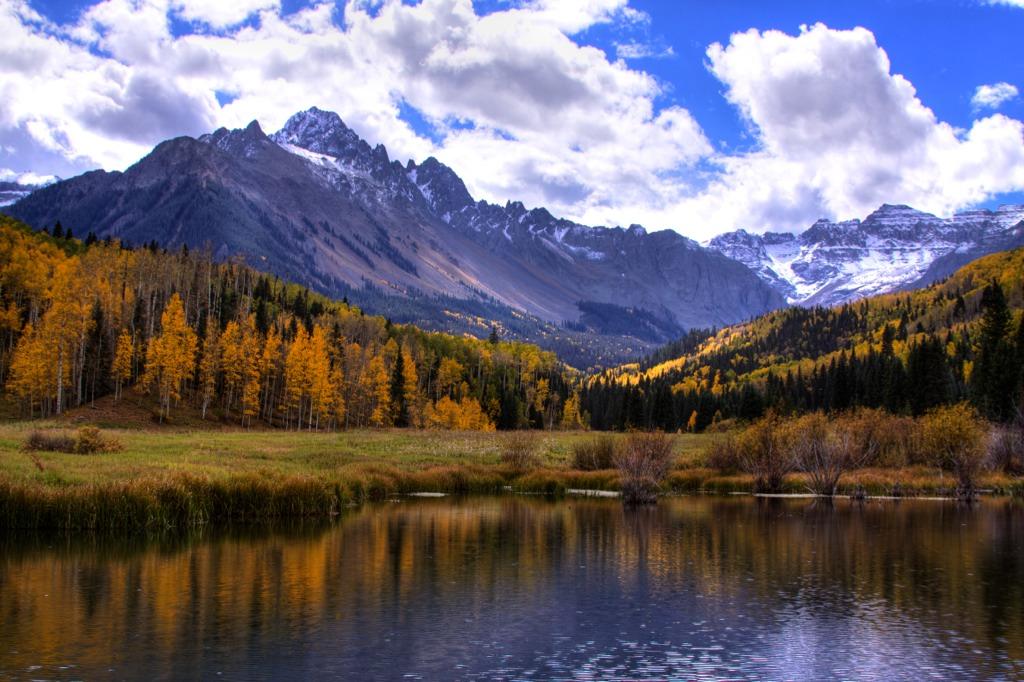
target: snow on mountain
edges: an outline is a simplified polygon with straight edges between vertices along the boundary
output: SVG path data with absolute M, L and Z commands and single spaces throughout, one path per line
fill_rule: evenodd
M 1024 218 L 1024 206 L 1014 205 L 1001 206 L 995 211 L 981 209 L 963 212 L 945 219 L 902 205 L 884 205 L 864 219 L 836 222 L 820 220 L 799 235 L 784 233 L 754 234 L 741 230 L 717 236 L 708 243 L 709 247 L 745 264 L 767 283 L 783 294 L 790 303 L 805 305 L 829 305 L 904 288 L 911 284 L 942 276 L 935 266 L 946 261 L 967 262 L 963 259 L 1016 245 Z
M 41 175 L 34 173 L 18 173 L 5 169 L 0 169 L 0 207 L 10 205 L 27 196 L 32 192 L 60 180 L 56 176 L 48 175 Z
M 256 122 L 237 130 L 220 129 L 198 138 L 181 137 L 166 141 L 124 172 L 95 171 L 54 185 L 13 205 L 11 215 L 37 226 L 60 221 L 77 233 L 89 230 L 129 242 L 209 248 L 219 259 L 239 255 L 267 270 L 326 293 L 373 305 L 399 320 L 431 328 L 489 331 L 486 314 L 544 344 L 547 326 L 615 337 L 616 349 L 668 341 L 686 328 L 725 325 L 786 305 L 783 297 L 738 262 L 669 230 L 649 233 L 641 227 L 592 228 L 555 217 L 544 208 L 527 209 L 520 201 L 499 205 L 474 200 L 457 174 L 435 158 L 403 164 L 391 159 L 383 145 L 371 146 L 345 125 L 337 114 L 314 108 L 294 114 L 279 131 L 267 136 Z

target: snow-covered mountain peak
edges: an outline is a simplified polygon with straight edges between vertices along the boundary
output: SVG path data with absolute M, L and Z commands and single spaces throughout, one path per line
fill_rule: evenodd
M 963 263 L 967 258 L 1014 246 L 1020 237 L 1012 229 L 1024 219 L 1024 207 L 1011 205 L 993 211 L 984 209 L 961 212 L 946 220 L 905 205 L 885 204 L 864 219 L 836 222 L 820 219 L 798 236 L 784 233 L 753 234 L 740 230 L 717 236 L 707 245 L 743 263 L 795 304 L 835 304 L 861 297 L 900 289 L 920 280 L 941 276 L 955 263 Z
M 356 133 L 346 126 L 338 114 L 313 107 L 305 111 L 299 112 L 290 117 L 283 127 L 271 137 L 275 142 L 289 144 L 319 153 L 341 158 L 349 158 L 354 155 L 371 153 L 370 147 Z
M 474 201 L 460 177 L 450 168 L 433 157 L 429 157 L 419 165 L 410 160 L 406 167 L 406 173 L 410 180 L 415 184 L 434 213 L 439 216 L 450 215 L 474 204 Z

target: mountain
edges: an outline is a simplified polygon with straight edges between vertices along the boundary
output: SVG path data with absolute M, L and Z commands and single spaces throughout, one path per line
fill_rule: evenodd
M 995 211 L 977 210 L 959 213 L 946 220 L 903 205 L 884 205 L 864 219 L 835 222 L 820 220 L 799 235 L 780 233 L 753 234 L 741 230 L 720 235 L 709 242 L 709 247 L 745 264 L 792 303 L 806 305 L 830 305 L 880 293 L 916 288 L 950 275 L 959 267 L 982 255 L 1024 245 L 1024 206 L 1002 206 Z
M 8 213 L 40 228 L 58 220 L 78 234 L 90 231 L 139 244 L 154 240 L 167 248 L 210 246 L 219 259 L 239 254 L 254 265 L 336 296 L 345 295 L 371 309 L 392 311 L 437 329 L 488 333 L 488 322 L 467 323 L 482 307 L 507 328 L 529 319 L 537 343 L 548 344 L 556 329 L 590 338 L 598 333 L 634 352 L 678 335 L 685 328 L 729 324 L 786 304 L 782 296 L 738 262 L 671 231 L 648 233 L 641 227 L 589 228 L 512 201 L 502 206 L 474 200 L 457 174 L 435 159 L 403 165 L 390 159 L 383 145 L 371 147 L 332 113 L 314 108 L 294 115 L 281 130 L 268 137 L 255 121 L 243 130 L 221 130 L 196 138 L 169 139 L 125 172 L 93 171 L 35 192 L 12 206 Z

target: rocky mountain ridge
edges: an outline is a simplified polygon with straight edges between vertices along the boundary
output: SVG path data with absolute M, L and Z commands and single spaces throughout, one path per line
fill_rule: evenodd
M 435 159 L 403 164 L 390 159 L 384 146 L 371 147 L 332 113 L 314 108 L 294 115 L 279 132 L 267 136 L 256 121 L 241 130 L 221 129 L 198 138 L 169 139 L 123 173 L 96 171 L 47 187 L 19 201 L 8 212 L 38 228 L 60 221 L 78 233 L 91 231 L 137 244 L 155 241 L 169 248 L 209 246 L 219 259 L 241 254 L 248 262 L 324 292 L 395 313 L 396 321 L 412 320 L 432 328 L 487 334 L 492 320 L 472 319 L 481 306 L 499 317 L 498 324 L 513 331 L 532 318 L 533 340 L 544 345 L 556 327 L 589 337 L 612 336 L 632 353 L 668 339 L 687 328 L 724 325 L 784 305 L 783 298 L 740 263 L 671 231 L 648 233 L 642 228 L 592 228 L 556 218 L 544 209 L 528 210 L 517 201 L 501 206 L 473 200 L 459 176 Z
M 949 275 L 960 266 L 979 256 L 1024 244 L 1024 206 L 1008 205 L 992 210 L 981 209 L 962 212 L 946 219 L 905 206 L 886 204 L 864 219 L 835 222 L 820 219 L 801 234 L 775 233 L 754 234 L 741 230 L 719 235 L 708 242 L 707 246 L 743 263 L 784 296 L 789 303 L 801 305 L 832 305 L 872 295 L 924 285 Z

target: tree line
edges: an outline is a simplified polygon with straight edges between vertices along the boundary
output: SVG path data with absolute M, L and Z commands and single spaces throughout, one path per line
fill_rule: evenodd
M 344 301 L 334 301 L 246 266 L 240 261 L 216 262 L 208 252 L 164 251 L 154 244 L 132 250 L 110 239 L 79 241 L 64 232 L 37 232 L 9 218 L 0 218 L 0 381 L 26 417 L 52 416 L 105 396 L 120 401 L 128 390 L 153 396 L 157 419 L 168 420 L 187 407 L 203 418 L 295 429 L 334 429 L 375 426 L 481 429 L 546 428 L 583 425 L 578 401 L 556 356 L 532 345 L 493 338 L 486 340 L 429 332 L 367 314 Z
M 753 421 L 767 414 L 839 413 L 858 408 L 880 408 L 895 414 L 922 415 L 937 407 L 969 400 L 985 418 L 1002 423 L 1018 418 L 1024 402 L 1024 315 L 1015 316 L 1003 285 L 995 276 L 971 295 L 949 288 L 926 300 L 922 296 L 892 297 L 834 308 L 789 309 L 770 314 L 742 328 L 713 333 L 702 342 L 688 337 L 673 346 L 687 352 L 669 360 L 664 352 L 638 365 L 600 373 L 585 383 L 579 399 L 595 430 L 653 429 L 699 431 L 726 420 Z M 1021 277 L 1018 270 L 1013 279 L 1013 297 L 1019 307 Z

